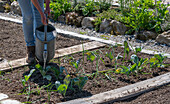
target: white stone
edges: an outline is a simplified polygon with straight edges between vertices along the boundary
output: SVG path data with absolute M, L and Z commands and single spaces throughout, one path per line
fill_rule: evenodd
M 114 20 L 113 19 L 110 23 L 112 26 L 113 30 L 116 36 L 117 35 L 125 35 L 126 29 L 127 31 L 127 27 L 123 24 L 118 21 Z
M 160 43 L 170 45 L 170 30 L 168 31 L 158 35 L 158 37 L 156 39 L 157 42 Z
M 150 31 L 142 31 L 138 33 L 135 33 L 135 38 L 138 39 L 143 40 L 156 39 L 156 37 L 159 35 L 157 33 Z
M 92 22 L 96 19 L 93 17 L 85 17 L 84 19 L 83 17 L 82 23 L 81 23 L 83 27 L 88 28 L 94 28 L 94 22 Z
M 100 29 L 98 30 L 101 32 L 105 32 L 103 33 L 107 32 L 105 33 L 111 33 L 112 29 L 112 25 L 111 27 L 110 22 L 113 20 L 110 20 L 104 19 L 100 25 Z
M 6 100 L 4 100 L 0 101 L 0 104 L 22 104 L 22 103 L 16 100 L 8 99 Z
M 8 95 L 1 93 L 0 94 L 0 100 L 2 100 L 8 98 Z
M 13 13 L 21 15 L 21 10 L 18 2 L 17 1 L 13 1 L 11 4 L 11 12 L 13 12 Z

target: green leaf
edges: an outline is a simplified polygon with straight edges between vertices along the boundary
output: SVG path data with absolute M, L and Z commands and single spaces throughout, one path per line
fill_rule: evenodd
M 126 50 L 129 46 L 127 41 L 124 41 L 124 47 Z
M 159 60 L 162 60 L 163 56 L 160 54 L 156 54 L 153 56 Z
M 43 69 L 41 65 L 40 64 L 36 64 L 35 68 L 36 67 L 38 69 L 42 70 Z
M 78 77 L 73 79 L 73 81 L 74 85 L 79 86 L 77 87 L 81 90 L 84 86 L 86 83 L 88 79 L 86 76 L 84 77 Z
M 44 68 L 39 64 L 38 64 L 34 67 L 39 70 L 43 77 L 44 76 L 45 76 L 48 70 L 46 67 L 46 69 L 42 69 Z
M 100 59 L 103 63 L 104 64 L 105 64 L 104 60 L 100 57 Z
M 46 75 L 44 76 L 43 77 L 43 78 L 48 80 L 51 81 L 52 77 L 50 75 Z
M 150 63 L 154 63 L 159 61 L 155 58 L 151 58 L 149 61 Z
M 107 78 L 110 80 L 112 79 L 107 75 L 109 74 L 106 73 L 104 74 L 106 77 Z
M 129 58 L 129 53 L 130 49 L 127 41 L 124 41 L 124 59 L 125 57 L 125 52 Z
M 114 60 L 112 59 L 114 58 L 112 52 L 108 53 L 106 53 L 106 58 L 107 56 L 110 60 Z
M 64 84 L 68 86 L 70 82 L 71 78 L 70 79 L 70 75 L 67 75 L 64 80 Z
M 81 58 L 79 58 L 76 62 L 74 61 L 71 62 L 71 65 L 77 69 L 78 72 L 78 68 L 80 63 Z
M 141 52 L 142 51 L 142 47 L 138 46 L 135 48 L 136 53 Z
M 64 71 L 65 69 L 67 74 L 67 69 L 66 71 L 65 67 L 61 66 L 60 66 L 59 70 L 60 68 L 60 73 L 63 73 L 63 69 Z
M 63 71 L 56 69 L 58 68 L 53 67 L 49 69 L 54 73 L 57 78 Z
M 129 68 L 125 66 L 121 66 L 122 68 L 121 73 L 123 74 L 128 74 L 129 73 L 130 69 Z M 127 73 L 127 72 L 128 72 L 128 73 Z
M 63 84 L 62 84 L 58 87 L 57 91 L 65 96 L 67 89 L 68 88 L 67 85 Z
M 23 85 L 25 88 L 26 80 L 25 79 L 21 79 Z
M 136 63 L 132 65 L 130 69 L 131 72 L 135 72 L 133 71 L 137 70 L 136 66 L 137 68 L 137 64 Z
M 36 69 L 32 69 L 29 74 L 24 76 L 25 78 L 26 83 L 27 82 L 35 70 Z
M 133 54 L 131 56 L 131 61 L 134 63 L 138 64 L 139 62 L 139 57 L 138 59 L 137 55 Z
M 95 59 L 95 56 L 93 52 L 87 52 L 87 60 L 90 60 L 92 63 Z
M 139 68 L 148 61 L 148 58 L 143 59 L 142 57 L 138 64 L 138 66 Z

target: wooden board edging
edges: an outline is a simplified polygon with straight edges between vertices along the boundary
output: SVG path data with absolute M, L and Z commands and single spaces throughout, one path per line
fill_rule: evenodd
M 20 58 L 22 59 L 18 59 L 11 61 L 8 62 L 8 61 L 1 63 L 0 64 L 0 71 L 6 71 L 10 69 L 19 67 L 24 66 L 29 64 L 26 62 L 26 58 Z M 82 44 L 80 44 L 78 45 L 72 46 L 67 48 L 59 49 L 55 51 L 55 55 L 54 58 L 60 57 L 74 53 L 78 52 L 82 52 L 83 51 Z M 92 42 L 88 42 L 83 44 L 84 50 L 88 50 L 102 47 L 106 45 L 106 44 L 101 43 L 94 41 Z

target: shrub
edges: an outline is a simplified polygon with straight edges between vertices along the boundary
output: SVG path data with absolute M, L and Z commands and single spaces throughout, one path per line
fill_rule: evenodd
M 120 19 L 121 13 L 120 13 L 113 9 L 108 9 L 110 10 L 104 11 L 101 13 L 96 15 L 97 17 L 94 22 L 95 22 L 95 29 L 98 30 L 101 23 L 104 19 L 108 19 L 109 20 L 110 19 L 119 21 Z
M 54 1 L 50 3 L 51 13 L 52 16 L 55 21 L 57 20 L 58 16 L 60 16 L 62 14 L 66 14 L 64 13 L 72 11 L 71 4 L 68 0 L 52 0 Z
M 84 16 L 94 16 L 99 13 L 103 12 L 105 10 L 109 9 L 111 5 L 111 2 L 106 2 L 106 0 L 100 0 L 97 2 L 96 2 L 93 0 L 85 0 L 85 2 L 78 3 L 76 2 L 78 4 L 75 4 L 74 11 L 79 13 Z
M 125 11 L 126 10 L 122 10 L 123 17 L 121 18 L 121 22 L 125 23 L 126 25 L 127 26 L 131 28 L 128 32 L 128 34 L 130 34 L 134 31 L 139 32 L 137 31 L 146 30 L 156 30 L 154 31 L 159 32 L 163 31 L 161 29 L 161 25 L 162 23 L 165 19 L 167 15 L 168 11 L 167 10 L 167 6 L 169 5 L 161 4 L 161 3 L 159 0 L 155 6 L 155 9 L 153 10 L 149 10 L 149 6 L 147 1 L 145 2 L 146 1 L 137 0 L 139 1 L 134 1 L 134 3 L 132 4 L 130 4 L 129 9 Z M 152 2 L 153 4 L 153 1 Z

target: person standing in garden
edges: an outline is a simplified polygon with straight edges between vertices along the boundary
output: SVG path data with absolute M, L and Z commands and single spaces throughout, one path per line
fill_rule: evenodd
M 27 48 L 27 58 L 26 62 L 30 64 L 35 62 L 35 38 L 34 34 L 36 27 L 39 27 L 41 25 L 47 25 L 47 20 L 45 14 L 46 12 L 49 16 L 50 14 L 50 10 L 49 6 L 50 0 L 45 0 L 46 4 L 46 9 L 44 13 L 44 0 L 18 0 L 18 2 L 20 6 L 22 14 L 23 20 L 23 28 L 24 36 Z

